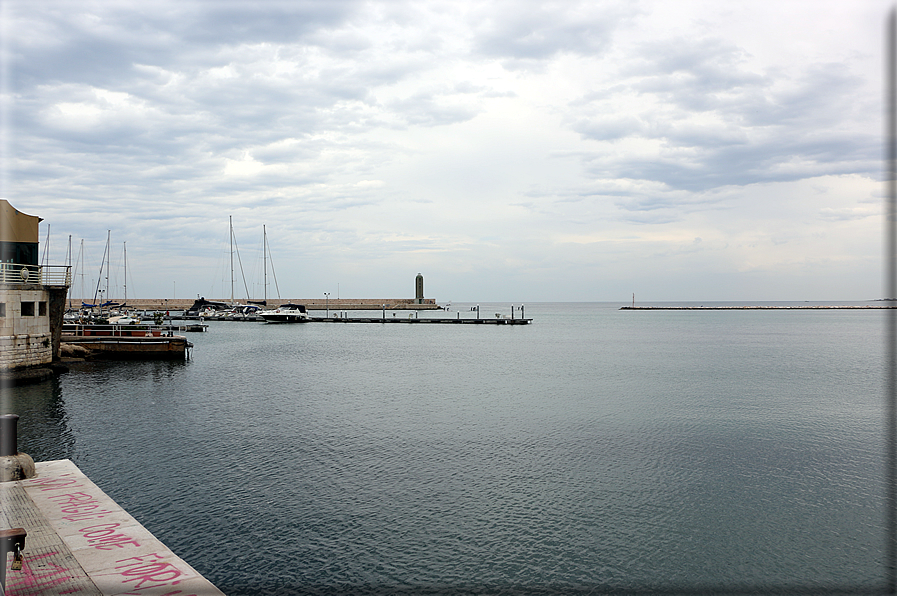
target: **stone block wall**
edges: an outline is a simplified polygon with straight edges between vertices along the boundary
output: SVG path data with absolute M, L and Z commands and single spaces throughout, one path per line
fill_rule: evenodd
M 47 364 L 52 362 L 53 352 L 50 332 L 41 335 L 7 336 L 0 337 L 0 370 L 9 370 Z
M 43 287 L 23 286 L 4 286 L 0 291 L 0 355 L 0 370 L 6 370 L 40 365 L 52 362 L 53 354 L 53 345 L 50 324 L 49 294 Z

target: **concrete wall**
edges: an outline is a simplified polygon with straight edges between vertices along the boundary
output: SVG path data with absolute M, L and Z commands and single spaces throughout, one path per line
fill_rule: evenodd
M 0 288 L 0 303 L 5 305 L 5 316 L 0 317 L 0 370 L 6 370 L 47 364 L 53 361 L 53 345 L 50 321 L 50 293 L 43 287 L 6 285 Z M 26 313 L 22 314 L 24 302 Z M 32 310 L 27 309 L 29 303 Z
M 66 308 L 67 287 L 58 287 L 54 286 L 48 288 L 49 302 L 48 308 L 50 331 L 52 338 L 52 356 L 54 360 L 59 358 L 61 342 L 62 328 L 64 321 L 64 315 Z

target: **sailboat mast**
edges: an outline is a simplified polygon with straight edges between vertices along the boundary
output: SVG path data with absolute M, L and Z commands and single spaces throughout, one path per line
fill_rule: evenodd
M 111 230 L 107 230 L 107 242 L 106 253 L 107 257 L 106 266 L 106 301 L 110 300 L 109 295 L 109 273 L 111 257 L 110 253 L 111 247 Z
M 72 239 L 71 233 L 68 238 L 68 247 L 66 261 L 66 266 L 71 268 L 72 262 L 71 264 L 72 252 L 72 247 L 71 243 Z M 69 299 L 69 309 L 72 305 L 72 298 L 70 293 L 68 297 Z M 70 273 L 70 268 L 69 271 Z
M 42 265 L 48 265 L 49 244 L 50 238 L 50 225 L 48 222 L 47 227 L 47 236 L 41 262 Z
M 85 299 L 84 286 L 84 268 L 85 266 L 83 261 L 84 245 L 84 240 L 82 237 L 80 244 L 79 254 L 78 259 L 76 262 L 76 268 L 80 267 L 80 293 L 80 299 L 82 303 Z
M 126 305 L 127 299 L 127 261 L 126 242 L 123 243 L 124 249 L 124 265 L 123 270 L 124 268 L 124 297 L 123 301 Z
M 264 296 L 264 301 L 267 302 L 267 257 L 266 259 L 267 251 L 266 227 L 263 223 L 263 265 L 264 274 L 263 278 Z
M 234 302 L 234 281 L 233 258 L 233 235 L 232 216 L 229 216 L 230 242 L 230 276 L 231 298 L 231 304 L 235 303 Z

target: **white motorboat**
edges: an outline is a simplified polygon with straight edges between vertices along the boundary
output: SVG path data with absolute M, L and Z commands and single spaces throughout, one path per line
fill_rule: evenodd
M 299 323 L 308 321 L 308 314 L 305 306 L 291 303 L 286 303 L 274 309 L 259 312 L 258 316 L 262 317 L 267 323 Z
M 108 318 L 109 324 L 116 325 L 135 325 L 140 324 L 141 321 L 139 317 L 134 317 L 128 314 L 117 316 L 112 316 Z

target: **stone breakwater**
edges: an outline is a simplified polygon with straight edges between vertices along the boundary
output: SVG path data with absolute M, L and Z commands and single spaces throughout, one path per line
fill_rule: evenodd
M 333 299 L 326 300 L 322 297 L 313 299 L 267 299 L 267 306 L 273 308 L 288 303 L 303 304 L 310 310 L 324 310 L 328 308 L 332 310 L 380 310 L 385 304 L 387 310 L 437 310 L 441 308 L 434 299 L 424 299 L 424 304 L 417 304 L 413 298 L 353 299 Z M 132 309 L 143 310 L 178 311 L 187 309 L 194 304 L 195 299 L 146 299 L 127 299 L 126 306 Z M 73 299 L 66 305 L 70 308 L 78 308 L 81 303 L 80 299 Z M 230 298 L 205 298 L 215 302 L 230 303 Z M 235 302 L 246 304 L 248 300 L 235 298 Z

